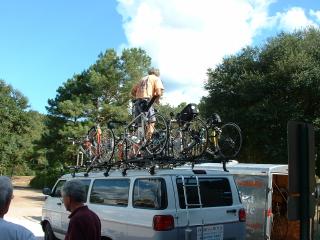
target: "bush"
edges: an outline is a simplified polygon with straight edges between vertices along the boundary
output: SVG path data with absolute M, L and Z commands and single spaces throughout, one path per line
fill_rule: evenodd
M 37 172 L 35 177 L 30 181 L 30 186 L 33 188 L 41 189 L 45 187 L 47 187 L 52 188 L 59 177 L 63 175 L 64 173 L 63 171 L 55 170 L 48 170 L 50 171 L 45 171 Z

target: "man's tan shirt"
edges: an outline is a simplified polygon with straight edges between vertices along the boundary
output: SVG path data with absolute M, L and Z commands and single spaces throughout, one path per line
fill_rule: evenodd
M 164 89 L 163 85 L 159 77 L 158 77 L 154 75 L 148 75 L 140 80 L 139 83 L 134 86 L 131 92 L 132 96 L 136 98 L 136 99 L 141 98 L 151 98 L 154 96 L 161 96 Z

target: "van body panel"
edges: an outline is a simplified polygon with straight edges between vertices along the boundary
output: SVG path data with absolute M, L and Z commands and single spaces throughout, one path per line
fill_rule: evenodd
M 189 240 L 215 239 L 219 239 L 219 233 L 224 240 L 240 240 L 244 239 L 245 233 L 245 223 L 239 221 L 238 211 L 243 208 L 240 200 L 237 188 L 232 175 L 222 171 L 208 171 L 204 174 L 199 174 L 198 177 L 201 181 L 207 182 L 219 180 L 223 179 L 228 182 L 230 188 L 226 194 L 229 198 L 230 204 L 226 206 L 219 206 L 202 208 L 198 207 L 189 209 L 181 208 L 181 188 L 179 194 L 177 184 L 178 176 L 195 177 L 196 175 L 191 169 L 156 169 L 155 174 L 151 175 L 147 170 L 128 170 L 126 176 L 122 176 L 121 171 L 110 171 L 109 176 L 105 177 L 102 172 L 91 172 L 87 178 L 81 173 L 77 173 L 73 176 L 69 174 L 65 175 L 58 180 L 69 180 L 73 179 L 90 180 L 86 205 L 100 217 L 102 229 L 102 235 L 113 240 L 149 240 L 153 239 L 164 240 L 177 240 L 189 238 Z M 54 197 L 48 196 L 43 208 L 43 219 L 49 219 L 50 223 L 54 228 L 56 237 L 63 239 L 69 221 L 68 217 L 70 213 L 65 210 L 63 203 L 59 209 L 58 201 L 62 202 L 59 197 Z M 121 188 L 109 186 L 110 182 L 117 182 L 119 180 L 129 179 L 129 183 L 126 203 L 120 201 L 121 206 L 117 206 L 117 199 L 108 199 L 113 195 L 109 192 Z M 174 225 L 172 229 L 164 231 L 154 231 L 153 220 L 156 215 L 169 215 L 173 217 Z M 157 204 L 153 207 L 148 205 L 148 201 L 143 206 L 144 196 L 152 200 L 154 196 Z M 217 234 L 216 238 L 212 238 L 212 234 Z M 120 197 L 124 194 L 120 190 Z M 190 231 L 189 236 L 185 234 Z

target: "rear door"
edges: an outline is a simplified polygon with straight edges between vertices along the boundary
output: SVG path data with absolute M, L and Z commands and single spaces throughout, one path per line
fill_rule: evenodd
M 199 189 L 195 176 L 184 177 L 184 181 L 186 186 L 186 198 L 183 186 L 183 178 L 178 176 L 175 180 L 176 184 L 177 200 L 177 219 L 179 230 L 179 238 L 184 239 L 185 231 L 191 232 L 190 235 L 190 239 L 200 240 L 209 239 L 219 240 L 226 239 L 242 239 L 239 234 L 243 235 L 244 227 L 244 223 L 241 223 L 242 226 L 238 226 L 239 222 L 238 211 L 242 206 L 240 202 L 234 182 L 230 182 L 232 178 L 224 176 L 221 177 L 217 176 L 199 176 Z M 198 191 L 200 190 L 201 199 L 200 201 Z M 201 200 L 202 208 L 200 205 Z

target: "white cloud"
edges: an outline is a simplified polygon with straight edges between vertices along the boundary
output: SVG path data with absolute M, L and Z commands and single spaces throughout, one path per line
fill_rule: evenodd
M 274 19 L 277 23 L 277 27 L 280 29 L 288 31 L 294 31 L 294 30 L 303 28 L 309 26 L 317 26 L 317 24 L 308 18 L 305 13 L 305 10 L 299 7 L 294 7 L 285 12 L 278 12 L 274 18 Z
M 165 98 L 168 103 L 176 105 L 182 101 L 191 102 L 198 102 L 200 98 L 206 94 L 203 88 L 203 84 L 206 79 L 206 72 L 209 67 L 214 67 L 227 55 L 234 54 L 246 46 L 252 44 L 253 37 L 264 28 L 273 27 L 277 24 L 288 29 L 312 24 L 306 17 L 302 9 L 295 8 L 285 13 L 279 13 L 274 17 L 269 16 L 268 7 L 276 0 L 225 0 L 221 1 L 203 0 L 118 0 L 118 10 L 123 18 L 123 26 L 128 43 L 127 47 L 142 47 L 153 58 L 154 64 L 160 68 L 161 76 L 166 89 Z

